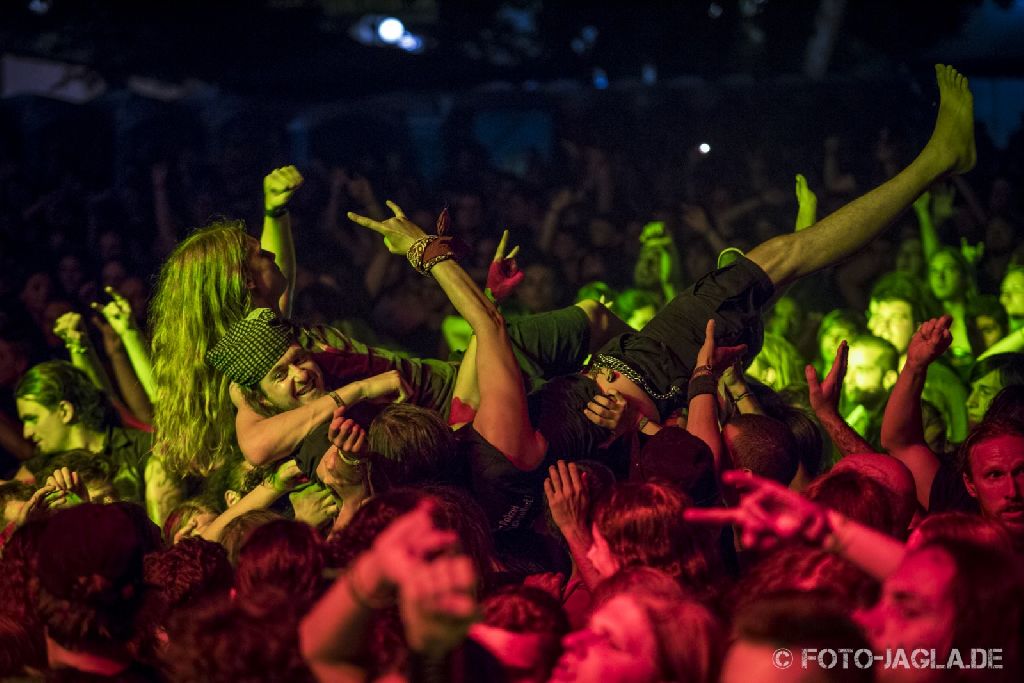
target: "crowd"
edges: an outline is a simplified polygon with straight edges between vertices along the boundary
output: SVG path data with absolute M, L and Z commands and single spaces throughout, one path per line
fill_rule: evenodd
M 91 192 L 73 173 L 32 202 L 15 158 L 3 160 L 6 191 L 0 202 L 6 265 L 0 328 L 2 554 L 0 558 L 0 676 L 14 680 L 123 681 L 519 681 L 648 682 L 1021 680 L 1024 668 L 1024 250 L 1017 247 L 1021 167 L 976 139 L 968 80 L 950 67 L 938 66 L 936 126 L 917 156 L 904 160 L 904 142 L 885 129 L 858 174 L 837 137 L 786 193 L 759 150 L 750 151 L 735 183 L 702 182 L 700 151 L 685 156 L 674 193 L 652 182 L 647 211 L 637 209 L 643 183 L 618 151 L 565 141 L 562 167 L 531 166 L 518 180 L 496 172 L 469 149 L 455 156 L 438 214 L 420 182 L 392 156 L 354 168 L 281 166 L 264 177 L 260 238 L 239 219 L 204 220 L 218 204 L 246 215 L 238 176 L 182 155 L 150 166 L 147 201 L 130 192 Z M 828 653 L 844 653 L 851 664 L 829 666 Z

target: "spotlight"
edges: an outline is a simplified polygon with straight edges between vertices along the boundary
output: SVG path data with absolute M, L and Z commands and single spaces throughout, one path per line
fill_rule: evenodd
M 609 80 L 607 74 L 604 69 L 598 67 L 593 69 L 592 79 L 594 87 L 599 90 L 607 89 L 609 85 Z
M 701 143 L 698 145 L 698 149 L 701 154 L 708 154 L 711 149 L 710 145 L 707 143 Z
M 385 17 L 379 23 L 377 27 L 377 34 L 380 40 L 391 45 L 397 43 L 407 34 L 403 23 L 398 19 L 394 17 Z
M 418 53 L 423 51 L 423 40 L 415 35 L 409 33 L 405 33 L 398 39 L 397 44 L 399 48 L 411 53 Z

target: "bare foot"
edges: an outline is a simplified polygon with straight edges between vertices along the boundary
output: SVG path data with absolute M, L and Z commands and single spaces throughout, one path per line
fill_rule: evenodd
M 930 149 L 944 160 L 948 171 L 955 174 L 965 173 L 974 167 L 976 160 L 976 153 L 974 136 L 973 97 L 968 86 L 968 80 L 953 67 L 945 65 L 936 65 L 935 69 L 940 96 L 939 108 L 934 131 L 926 149 Z

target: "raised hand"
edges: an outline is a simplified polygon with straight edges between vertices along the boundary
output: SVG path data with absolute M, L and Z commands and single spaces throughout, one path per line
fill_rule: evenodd
M 525 273 L 519 270 L 515 257 L 519 250 L 518 245 L 513 247 L 506 255 L 505 251 L 510 231 L 504 230 L 488 270 L 486 285 L 497 303 L 506 299 L 524 279 Z
M 329 426 L 328 437 L 332 444 L 337 448 L 342 459 L 350 461 L 364 450 L 366 434 L 364 429 L 352 419 L 344 417 L 346 406 L 340 406 L 335 409 L 333 418 Z
M 925 367 L 938 358 L 948 349 L 952 341 L 951 329 L 952 319 L 948 314 L 937 318 L 929 320 L 921 324 L 911 339 L 908 346 L 906 364 L 911 366 Z
M 931 192 L 926 190 L 913 202 L 912 206 L 915 213 L 930 215 L 929 213 L 931 204 Z
M 108 286 L 103 290 L 111 297 L 111 301 L 104 305 L 97 302 L 90 304 L 91 308 L 102 316 L 113 331 L 118 335 L 123 335 L 127 331 L 136 327 L 130 303 L 112 287 Z M 103 331 L 102 326 L 97 325 Z
M 347 213 L 348 219 L 383 236 L 385 244 L 389 251 L 394 254 L 406 254 L 415 241 L 426 236 L 425 232 L 418 226 L 407 218 L 401 208 L 393 202 L 389 200 L 385 202 L 388 208 L 394 213 L 395 216 L 384 221 L 379 221 L 351 212 Z
M 797 231 L 807 228 L 815 222 L 817 218 L 817 196 L 810 188 L 805 177 L 801 174 L 797 174 L 795 178 L 795 192 L 798 204 L 798 210 L 796 224 Z
M 263 185 L 264 195 L 265 211 L 269 213 L 281 210 L 288 202 L 293 194 L 303 183 L 304 179 L 296 167 L 291 165 L 285 167 L 277 168 L 265 176 Z
M 713 376 L 718 377 L 728 368 L 740 360 L 747 349 L 747 345 L 743 344 L 739 345 L 718 347 L 715 340 L 715 334 L 716 324 L 714 319 L 709 319 L 706 326 L 705 341 L 698 353 L 696 361 L 696 367 L 710 366 Z
M 977 265 L 983 257 L 985 252 L 985 246 L 984 242 L 979 242 L 972 246 L 965 237 L 961 237 L 960 250 L 966 261 L 973 266 Z
M 823 382 L 819 383 L 815 368 L 809 364 L 805 366 L 805 376 L 808 384 L 809 398 L 810 405 L 816 414 L 839 414 L 839 403 L 842 393 L 842 388 L 847 369 L 849 347 L 847 341 L 843 340 L 838 347 L 834 362 Z
M 407 641 L 411 650 L 433 657 L 440 656 L 452 650 L 462 642 L 477 614 L 476 588 L 477 578 L 472 562 L 464 555 L 442 555 L 427 563 L 420 563 L 415 571 L 404 574 L 399 582 L 399 608 Z
M 90 343 L 82 322 L 82 315 L 76 312 L 71 311 L 61 315 L 55 322 L 53 332 L 65 345 L 69 351 L 82 353 Z
M 393 590 L 418 572 L 429 559 L 455 546 L 457 537 L 454 532 L 438 530 L 431 519 L 434 504 L 424 501 L 418 507 L 393 521 L 384 531 L 379 534 L 365 557 L 366 561 L 354 578 L 360 582 L 361 587 L 376 595 Z
M 590 503 L 587 474 L 580 471 L 576 463 L 567 463 L 563 460 L 558 460 L 556 464 L 549 467 L 549 475 L 544 482 L 544 490 L 553 521 L 567 539 L 583 539 L 589 547 L 592 538 L 588 522 Z
M 736 488 L 743 494 L 738 507 L 725 509 L 703 508 L 690 508 L 684 511 L 684 519 L 693 524 L 736 525 L 741 531 L 742 547 L 759 550 L 767 550 L 787 541 L 799 540 L 816 545 L 824 543 L 828 537 L 831 530 L 826 509 L 817 505 L 778 483 L 736 470 L 723 472 L 722 478 L 723 482 Z

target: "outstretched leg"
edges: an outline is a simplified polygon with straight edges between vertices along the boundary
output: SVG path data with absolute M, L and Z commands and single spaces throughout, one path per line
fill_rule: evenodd
M 750 251 L 746 256 L 759 266 L 779 288 L 820 269 L 833 265 L 862 248 L 893 222 L 933 182 L 944 175 L 965 173 L 975 165 L 975 152 L 972 96 L 966 78 L 950 66 L 936 65 L 940 102 L 934 131 L 926 146 L 910 165 L 887 182 L 843 207 L 805 230 L 773 238 Z

